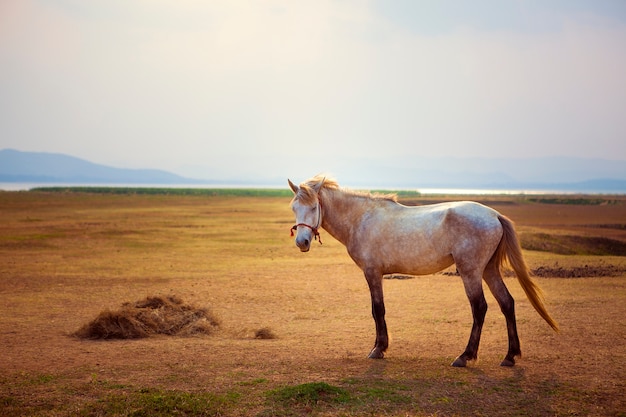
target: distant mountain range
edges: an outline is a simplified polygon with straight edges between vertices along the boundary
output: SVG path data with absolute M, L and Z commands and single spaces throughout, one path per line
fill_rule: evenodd
M 611 160 L 595 158 L 554 157 L 519 158 L 501 158 L 415 157 L 409 156 L 396 158 L 390 161 L 372 160 L 346 160 L 342 168 L 341 183 L 359 185 L 367 181 L 369 187 L 384 186 L 393 178 L 393 184 L 399 188 L 445 188 L 555 191 L 606 193 L 626 193 L 626 154 L 623 160 Z M 378 181 L 372 182 L 369 172 L 374 172 Z
M 557 191 L 603 193 L 626 193 L 626 160 L 608 160 L 588 158 L 549 157 L 535 158 L 417 158 L 407 157 L 386 161 L 343 157 L 336 164 L 340 171 L 335 173 L 341 184 L 351 188 L 411 189 L 440 188 Z M 155 184 L 168 185 L 204 184 L 208 185 L 231 184 L 282 184 L 292 172 L 285 172 L 285 178 L 256 178 L 253 182 L 243 177 L 229 180 L 192 179 L 161 170 L 151 169 L 121 169 L 92 163 L 82 159 L 62 154 L 51 153 L 25 152 L 9 149 L 0 150 L 0 182 L 9 183 L 76 184 Z M 306 178 L 292 178 L 297 181 Z M 310 172 L 311 177 L 318 172 Z
M 62 154 L 51 153 L 25 152 L 9 149 L 0 150 L 0 182 L 50 183 L 75 184 L 182 184 L 207 183 L 208 182 L 186 178 L 163 170 L 147 169 L 125 169 L 115 168 L 93 163 L 82 159 Z

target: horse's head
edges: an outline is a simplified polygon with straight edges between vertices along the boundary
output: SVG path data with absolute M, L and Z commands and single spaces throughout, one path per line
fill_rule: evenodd
M 319 195 L 319 191 L 324 183 L 323 179 L 317 183 L 311 185 L 307 184 L 303 184 L 297 186 L 288 180 L 289 185 L 294 193 L 294 197 L 291 203 L 291 207 L 296 217 L 296 223 L 292 228 L 292 236 L 294 231 L 297 231 L 295 242 L 297 247 L 303 252 L 309 251 L 312 240 L 318 240 L 319 236 L 318 228 L 321 226 L 322 218 L 322 209 Z

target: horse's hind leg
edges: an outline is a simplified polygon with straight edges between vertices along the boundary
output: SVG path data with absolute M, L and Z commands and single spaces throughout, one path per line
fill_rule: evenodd
M 484 296 L 480 274 L 476 273 L 472 273 L 464 274 L 463 270 L 456 264 L 461 274 L 465 288 L 466 293 L 471 305 L 473 320 L 473 324 L 469 340 L 466 349 L 452 364 L 452 366 L 459 367 L 466 367 L 467 361 L 476 359 L 483 325 L 488 306 Z
M 514 303 L 514 300 L 504 283 L 498 266 L 493 258 L 487 266 L 484 273 L 484 278 L 492 293 L 496 299 L 506 319 L 509 343 L 508 352 L 500 366 L 514 366 L 516 356 L 521 356 L 520 344 L 517 331 Z

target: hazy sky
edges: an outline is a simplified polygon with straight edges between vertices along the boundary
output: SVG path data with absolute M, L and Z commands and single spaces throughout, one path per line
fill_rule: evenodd
M 184 175 L 204 178 L 265 177 L 304 179 L 321 171 L 341 173 L 347 159 L 371 165 L 374 174 L 378 163 L 423 156 L 488 157 L 573 156 L 626 160 L 626 1 L 590 0 L 375 1 L 105 0 L 1 0 L 0 5 L 0 147 L 31 151 L 61 152 L 116 167 L 165 169 Z

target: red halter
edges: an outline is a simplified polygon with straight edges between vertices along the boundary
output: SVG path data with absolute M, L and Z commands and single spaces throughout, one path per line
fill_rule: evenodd
M 304 223 L 299 223 L 295 225 L 291 228 L 291 234 L 292 238 L 294 235 L 294 231 L 296 231 L 299 226 L 303 226 L 309 228 L 312 232 L 314 236 L 314 239 L 319 241 L 320 244 L 322 244 L 321 237 L 319 232 L 318 229 L 320 225 L 321 221 L 321 213 L 322 205 L 318 195 L 318 217 L 317 226 L 314 227 Z

